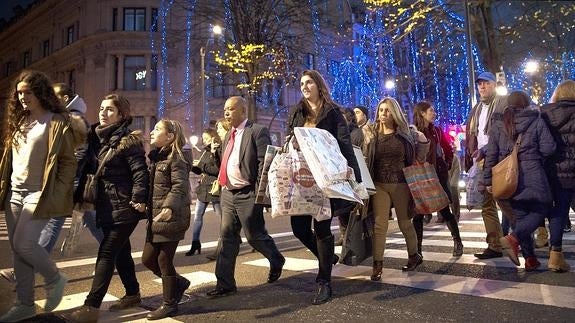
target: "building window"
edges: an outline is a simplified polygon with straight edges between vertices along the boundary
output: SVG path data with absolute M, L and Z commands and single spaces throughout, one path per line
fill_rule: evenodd
M 309 52 L 306 56 L 306 60 L 305 65 L 310 69 L 315 69 L 315 58 L 314 54 L 310 53 Z
M 31 50 L 29 49 L 23 53 L 22 61 L 23 67 L 26 67 L 30 65 L 32 60 L 31 57 Z
M 145 23 L 146 19 L 145 18 L 145 8 L 124 8 L 124 31 L 145 31 Z
M 75 41 L 75 26 L 73 25 L 71 25 L 66 28 L 66 41 L 65 45 L 69 45 Z
M 145 56 L 125 56 L 124 61 L 124 90 L 145 90 L 146 74 L 147 74 L 146 67 Z
M 145 117 L 143 116 L 135 116 L 134 118 L 133 116 L 132 122 L 130 128 L 134 130 L 140 130 L 145 133 L 147 133 L 145 127 Z
M 8 76 L 14 72 L 14 63 L 11 61 L 9 61 L 4 64 L 4 75 L 7 76 Z
M 113 8 L 112 17 L 112 31 L 116 31 L 117 29 L 118 10 L 117 8 Z
M 150 27 L 150 31 L 155 32 L 159 31 L 158 30 L 158 9 L 156 8 L 151 8 L 151 16 Z
M 46 57 L 50 55 L 50 41 L 49 39 L 42 41 L 42 57 Z
M 72 90 L 75 91 L 76 87 L 76 74 L 75 70 L 72 70 L 68 72 L 68 78 L 67 76 L 68 81 L 67 83 Z

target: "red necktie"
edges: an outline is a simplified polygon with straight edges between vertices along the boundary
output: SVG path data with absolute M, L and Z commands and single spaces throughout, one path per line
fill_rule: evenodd
M 235 140 L 235 137 L 237 130 L 235 127 L 232 131 L 229 141 L 227 145 L 221 162 L 219 174 L 218 179 L 219 182 L 222 187 L 225 187 L 228 181 L 227 168 L 227 164 L 233 148 Z

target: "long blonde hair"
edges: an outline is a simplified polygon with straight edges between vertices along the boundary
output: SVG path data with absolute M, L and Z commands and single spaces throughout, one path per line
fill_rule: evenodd
M 187 159 L 184 157 L 183 148 L 186 142 L 182 125 L 178 121 L 169 119 L 161 119 L 159 122 L 161 123 L 168 133 L 172 133 L 174 135 L 174 139 L 166 148 L 171 148 L 171 153 L 169 158 L 172 158 L 175 153 L 183 160 L 187 163 Z
M 391 114 L 395 122 L 396 126 L 396 132 L 401 133 L 405 135 L 410 135 L 409 126 L 407 120 L 404 113 L 399 104 L 394 98 L 390 97 L 384 97 L 378 104 L 376 110 L 376 132 L 380 134 L 383 130 L 381 126 L 380 118 L 379 113 L 380 113 L 379 108 L 382 104 L 386 103 L 389 105 Z

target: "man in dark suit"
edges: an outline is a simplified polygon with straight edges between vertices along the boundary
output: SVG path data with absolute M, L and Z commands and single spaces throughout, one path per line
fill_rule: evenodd
M 263 165 L 263 161 L 266 149 L 271 142 L 268 129 L 247 119 L 247 103 L 244 98 L 235 95 L 227 100 L 224 107 L 224 117 L 232 127 L 224 140 L 222 160 L 218 179 L 222 187 L 221 198 L 222 218 L 219 247 L 215 272 L 217 279 L 217 284 L 215 289 L 207 293 L 207 297 L 220 297 L 235 294 L 237 289 L 234 277 L 235 266 L 241 240 L 240 231 L 243 227 L 246 238 L 252 247 L 264 255 L 270 262 L 270 269 L 267 282 L 272 283 L 280 278 L 285 259 L 277 248 L 273 240 L 266 231 L 263 213 L 263 205 L 255 205 L 255 191 Z

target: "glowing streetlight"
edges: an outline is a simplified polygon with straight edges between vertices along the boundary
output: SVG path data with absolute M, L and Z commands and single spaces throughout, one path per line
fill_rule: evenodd
M 202 115 L 202 127 L 206 124 L 208 116 L 205 94 L 206 90 L 205 89 L 205 81 L 206 77 L 205 64 L 205 58 L 206 50 L 208 43 L 212 37 L 210 36 L 206 41 L 206 45 L 200 48 L 201 64 L 201 93 Z M 222 27 L 218 25 L 214 25 L 212 28 L 212 35 L 222 35 L 223 31 Z
M 537 71 L 539 67 L 539 63 L 536 61 L 532 60 L 525 62 L 524 72 L 529 74 L 533 74 Z
M 387 90 L 391 90 L 395 88 L 395 81 L 393 80 L 386 80 L 384 85 Z

